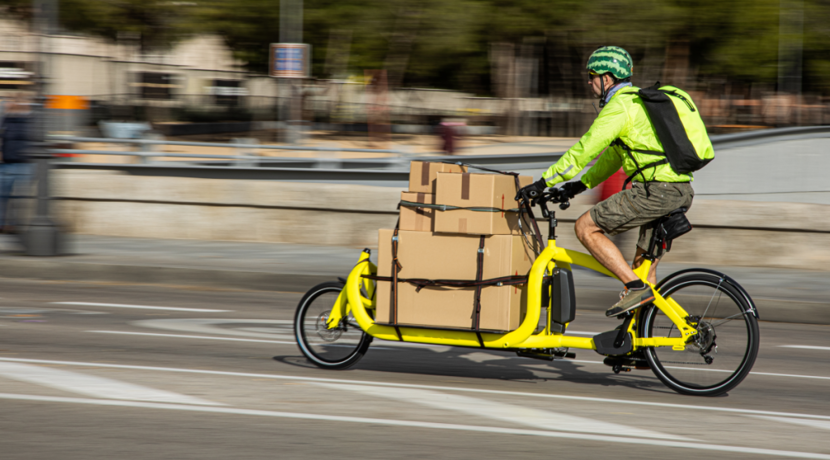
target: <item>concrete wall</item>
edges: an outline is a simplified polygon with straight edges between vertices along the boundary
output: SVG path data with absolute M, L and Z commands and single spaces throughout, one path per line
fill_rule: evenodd
M 56 170 L 53 192 L 56 212 L 72 233 L 136 237 L 302 243 L 359 247 L 377 247 L 377 229 L 394 227 L 397 207 L 401 190 L 385 187 L 278 182 L 133 176 L 128 174 L 104 171 Z M 675 242 L 674 250 L 663 260 L 680 263 L 781 267 L 826 270 L 830 263 L 830 206 L 820 204 L 755 202 L 696 199 L 688 215 L 696 229 Z M 573 221 L 591 206 L 590 197 L 579 196 L 568 211 L 560 212 L 559 245 L 582 249 L 573 234 Z M 627 253 L 632 250 L 636 237 L 621 238 Z

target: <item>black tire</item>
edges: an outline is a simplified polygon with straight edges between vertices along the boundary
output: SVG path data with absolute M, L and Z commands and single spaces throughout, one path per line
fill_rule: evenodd
M 345 369 L 357 363 L 364 355 L 372 341 L 372 337 L 363 332 L 351 315 L 343 319 L 336 329 L 326 329 L 325 321 L 334 305 L 337 298 L 343 288 L 343 284 L 338 282 L 328 282 L 317 285 L 307 292 L 301 300 L 295 314 L 294 325 L 295 335 L 299 348 L 306 358 L 319 367 L 326 369 Z
M 675 299 L 697 323 L 700 333 L 687 345 L 685 351 L 675 351 L 670 347 L 650 347 L 645 349 L 645 356 L 655 375 L 668 387 L 680 394 L 702 396 L 715 396 L 723 394 L 737 386 L 751 371 L 758 353 L 760 335 L 757 321 L 741 292 L 721 277 L 712 274 L 694 273 L 670 280 L 660 291 L 663 296 Z M 641 337 L 679 337 L 680 333 L 671 321 L 656 306 L 651 305 L 642 312 L 640 331 Z

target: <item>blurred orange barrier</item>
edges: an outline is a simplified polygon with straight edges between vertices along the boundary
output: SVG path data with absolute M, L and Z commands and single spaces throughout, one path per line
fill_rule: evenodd
M 46 107 L 50 109 L 75 110 L 85 110 L 90 107 L 86 98 L 82 96 L 54 95 L 50 95 L 47 100 Z

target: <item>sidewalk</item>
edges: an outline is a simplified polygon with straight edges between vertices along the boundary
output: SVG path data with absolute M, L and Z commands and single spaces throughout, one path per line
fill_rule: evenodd
M 48 280 L 114 282 L 231 289 L 246 289 L 302 293 L 315 284 L 347 276 L 359 256 L 360 248 L 303 245 L 297 244 L 148 239 L 81 235 L 70 235 L 70 255 L 51 258 L 25 257 L 13 236 L 0 235 L 0 277 Z M 756 302 L 762 320 L 822 324 L 830 325 L 830 286 L 827 272 L 739 267 L 707 267 L 727 274 L 742 284 Z M 602 311 L 615 300 L 620 287 L 620 282 L 580 268 L 575 274 L 579 310 Z M 659 275 L 665 275 L 689 266 L 665 263 L 660 266 Z M 372 259 L 377 261 L 374 250 Z

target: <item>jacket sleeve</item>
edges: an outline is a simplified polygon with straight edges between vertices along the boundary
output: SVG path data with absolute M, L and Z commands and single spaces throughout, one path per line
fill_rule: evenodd
M 594 165 L 582 176 L 581 181 L 589 188 L 593 188 L 606 180 L 622 167 L 623 161 L 618 147 L 609 147 L 600 157 Z
M 604 150 L 612 142 L 619 137 L 627 122 L 627 115 L 623 105 L 618 97 L 614 97 L 602 110 L 589 129 L 575 145 L 570 149 L 542 175 L 549 187 L 561 182 L 572 179 L 592 160 Z M 583 177 L 583 181 L 590 189 L 601 182 L 587 182 Z M 607 175 L 609 176 L 619 169 L 619 165 Z M 598 177 L 602 175 L 598 170 L 593 176 Z M 614 165 L 604 165 L 603 172 L 607 168 Z M 595 167 L 605 163 L 601 160 Z M 611 157 L 619 157 L 616 155 L 607 155 Z

